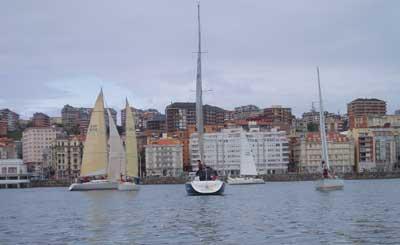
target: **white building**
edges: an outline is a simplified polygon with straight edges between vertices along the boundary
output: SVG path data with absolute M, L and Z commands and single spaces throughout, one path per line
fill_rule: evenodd
M 1 160 L 0 161 L 1 175 L 16 175 L 27 174 L 27 168 L 25 164 L 23 163 L 22 159 L 3 159 Z
M 269 131 L 262 131 L 257 127 L 250 127 L 250 131 L 246 131 L 241 128 L 232 128 L 224 129 L 220 132 L 210 133 L 204 133 L 204 163 L 218 171 L 222 175 L 240 175 L 241 156 L 245 150 L 244 145 L 249 144 L 255 162 L 258 174 L 269 174 L 286 173 L 289 161 L 288 139 L 285 131 L 278 131 L 276 128 Z M 193 133 L 190 138 L 190 152 L 192 169 L 197 171 L 197 160 L 200 159 L 197 133 Z
M 163 138 L 153 142 L 151 143 L 153 144 L 145 145 L 146 171 L 146 176 L 170 176 L 174 177 L 181 176 L 183 172 L 183 147 L 178 140 Z
M 43 156 L 44 150 L 50 149 L 52 143 L 56 138 L 56 129 L 51 127 L 47 127 L 39 128 L 31 127 L 33 128 L 28 128 L 24 130 L 22 139 L 23 155 L 23 162 L 28 165 L 28 171 L 39 173 L 42 171 Z
M 1 159 L 0 162 L 0 188 L 6 188 L 27 186 L 30 182 L 28 176 L 27 170 L 27 166 L 23 163 L 22 159 Z

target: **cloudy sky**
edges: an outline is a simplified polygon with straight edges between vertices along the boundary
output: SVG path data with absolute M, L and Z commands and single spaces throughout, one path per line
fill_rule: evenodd
M 0 108 L 7 107 L 27 117 L 39 110 L 53 116 L 59 115 L 63 104 L 91 107 L 100 88 L 104 88 L 107 105 L 119 109 L 123 107 L 124 97 L 128 97 L 132 105 L 139 108 L 155 108 L 163 111 L 168 103 L 179 101 L 194 101 L 196 57 L 196 0 L 118 0 L 114 1 L 90 0 L 55 1 L 51 0 L 27 1 L 2 0 L 0 4 Z M 357 97 L 376 97 L 387 101 L 389 112 L 400 108 L 400 39 L 399 18 L 400 0 L 337 0 L 333 1 L 299 0 L 264 1 L 256 0 L 201 0 L 203 45 L 205 51 L 203 67 L 204 88 L 212 91 L 205 93 L 204 102 L 232 110 L 237 105 L 253 104 L 263 107 L 279 104 L 293 108 L 295 115 L 310 109 L 312 101 L 317 101 L 317 94 L 315 66 L 320 65 L 323 91 L 327 110 L 334 112 L 345 112 L 347 103 Z

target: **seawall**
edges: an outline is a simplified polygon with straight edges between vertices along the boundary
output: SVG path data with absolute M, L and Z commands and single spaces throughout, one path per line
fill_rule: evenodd
M 274 182 L 297 181 L 312 181 L 321 178 L 321 174 L 309 174 L 290 173 L 286 174 L 264 175 L 260 176 L 267 182 Z M 400 178 L 400 171 L 395 172 L 380 172 L 358 173 L 351 173 L 342 175 L 338 175 L 347 180 L 375 179 L 389 179 Z M 189 180 L 185 177 L 148 177 L 143 179 L 142 180 L 142 184 L 148 185 L 163 184 L 183 184 Z M 73 181 L 71 180 L 32 180 L 30 186 L 33 187 L 66 187 L 70 186 Z

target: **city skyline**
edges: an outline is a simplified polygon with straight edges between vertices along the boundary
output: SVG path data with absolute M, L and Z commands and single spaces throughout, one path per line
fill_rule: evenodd
M 96 1 L 81 3 L 26 2 L 22 4 L 10 1 L 0 3 L 0 29 L 4 38 L 0 42 L 0 80 L 3 88 L 0 103 L 0 108 L 9 108 L 26 118 L 39 111 L 51 116 L 58 115 L 62 106 L 66 104 L 90 108 L 101 85 L 104 89 L 108 106 L 118 109 L 122 109 L 124 97 L 128 97 L 135 108 L 155 108 L 162 112 L 170 102 L 185 101 L 194 102 L 195 75 L 196 49 L 196 10 L 195 1 L 143 2 L 139 5 L 128 1 L 119 4 Z M 214 90 L 204 94 L 204 103 L 218 106 L 230 110 L 239 105 L 254 104 L 262 108 L 277 104 L 292 108 L 296 116 L 310 109 L 312 101 L 317 101 L 317 92 L 315 66 L 321 65 L 321 80 L 327 111 L 345 113 L 347 104 L 355 98 L 373 97 L 387 101 L 389 114 L 400 107 L 398 82 L 400 74 L 396 69 L 400 65 L 398 49 L 394 46 L 400 38 L 395 28 L 396 12 L 400 4 L 395 1 L 385 1 L 385 5 L 375 1 L 339 1 L 317 5 L 311 1 L 291 2 L 234 2 L 223 1 L 215 2 L 202 0 L 203 46 L 208 53 L 204 55 L 204 88 Z

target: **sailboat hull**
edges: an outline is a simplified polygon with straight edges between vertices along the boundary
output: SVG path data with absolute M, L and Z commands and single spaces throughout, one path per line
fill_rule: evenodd
M 100 190 L 117 190 L 118 188 L 118 182 L 115 182 L 107 180 L 93 180 L 93 181 L 82 183 L 73 183 L 69 188 L 70 191 L 81 191 Z
M 203 181 L 195 180 L 185 184 L 186 191 L 188 195 L 192 196 L 197 195 L 223 195 L 225 187 L 225 183 L 219 180 L 211 181 Z
M 265 181 L 262 179 L 253 178 L 249 177 L 250 178 L 243 178 L 237 177 L 239 178 L 228 178 L 227 182 L 228 182 L 229 185 L 244 185 L 261 184 L 265 184 Z
M 342 190 L 344 187 L 344 183 L 343 179 L 335 178 L 333 179 L 323 179 L 316 181 L 316 186 L 315 184 L 316 190 L 323 191 Z

